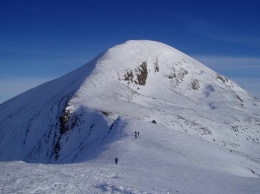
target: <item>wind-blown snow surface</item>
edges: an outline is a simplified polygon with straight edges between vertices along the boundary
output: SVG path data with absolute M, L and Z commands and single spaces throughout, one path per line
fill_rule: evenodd
M 22 192 L 27 193 L 99 193 L 103 192 L 138 193 L 259 193 L 260 155 L 260 103 L 237 84 L 173 48 L 158 42 L 148 41 L 129 41 L 123 44 L 113 47 L 82 67 L 62 77 L 28 91 L 0 105 L 0 161 L 1 170 L 0 180 L 1 192 L 6 193 Z M 135 139 L 133 131 L 140 131 L 140 138 Z M 114 157 L 119 157 L 119 165 L 114 164 Z M 28 162 L 42 164 L 30 164 L 19 162 L 20 160 Z
M 75 164 L 52 165 L 38 164 L 28 164 L 21 162 L 0 163 L 0 180 L 1 193 L 192 193 L 196 194 L 207 193 L 234 193 L 238 194 L 253 193 L 259 193 L 260 188 L 258 175 L 252 173 L 251 169 L 259 169 L 259 163 L 253 159 L 237 152 L 230 152 L 230 150 L 197 138 L 189 135 L 178 132 L 162 126 L 146 123 L 133 119 L 122 119 L 120 118 L 115 125 L 113 131 L 103 143 L 103 146 L 99 147 L 86 162 Z M 139 138 L 135 139 L 133 132 L 138 128 L 141 132 Z M 118 165 L 113 164 L 116 156 L 120 159 Z

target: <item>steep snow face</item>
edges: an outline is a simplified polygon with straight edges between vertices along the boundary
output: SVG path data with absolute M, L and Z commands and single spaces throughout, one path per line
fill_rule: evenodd
M 189 134 L 230 149 L 242 152 L 254 157 L 260 155 L 260 113 L 259 109 L 260 103 L 237 84 L 177 50 L 164 44 L 152 41 L 130 41 L 112 48 L 100 55 L 84 66 L 60 78 L 47 83 L 26 92 L 9 101 L 0 105 L 0 160 L 23 160 L 31 162 L 57 162 L 64 163 L 84 160 L 93 155 L 93 150 L 104 144 L 108 137 L 113 131 L 119 118 L 130 118 L 146 122 L 152 122 L 158 125 Z

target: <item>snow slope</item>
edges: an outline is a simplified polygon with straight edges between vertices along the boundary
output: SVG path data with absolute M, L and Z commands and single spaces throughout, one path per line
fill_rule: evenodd
M 162 43 L 141 40 L 143 41 L 130 41 L 112 48 L 103 53 L 82 67 L 68 74 L 30 90 L 0 105 L 0 151 L 1 169 L 0 182 L 3 193 L 23 192 L 42 193 L 87 193 L 115 192 L 127 193 L 218 193 L 260 193 L 258 183 L 260 172 L 259 161 L 260 145 L 260 102 L 231 80 L 217 73 L 177 50 Z M 140 131 L 142 137 L 135 139 L 134 131 Z M 120 164 L 116 166 L 112 162 L 117 155 Z M 25 164 L 19 160 L 39 164 Z M 28 180 L 31 185 L 24 185 Z M 42 163 L 58 163 L 53 165 Z
M 258 162 L 238 152 L 231 152 L 227 149 L 195 137 L 160 126 L 129 118 L 120 118 L 115 125 L 113 131 L 98 149 L 82 163 L 52 165 L 48 164 L 27 164 L 23 162 L 4 162 L 0 163 L 0 183 L 1 193 L 114 193 L 173 193 L 188 194 L 186 193 L 199 194 L 231 193 L 242 194 L 259 193 L 260 189 L 259 180 L 259 176 L 256 172 L 252 173 L 252 169 L 259 171 L 259 160 Z M 140 127 L 140 137 L 135 139 L 133 131 Z M 113 164 L 116 156 L 120 159 L 118 165 Z

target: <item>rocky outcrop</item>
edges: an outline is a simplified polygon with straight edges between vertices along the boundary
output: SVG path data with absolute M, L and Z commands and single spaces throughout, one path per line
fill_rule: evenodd
M 123 79 L 123 80 L 128 82 L 129 83 L 134 83 L 138 85 L 143 85 L 143 87 L 146 83 L 147 77 L 148 77 L 147 62 L 145 61 L 140 65 L 132 70 L 128 70 L 124 73 L 123 78 L 120 78 L 119 76 L 119 80 Z

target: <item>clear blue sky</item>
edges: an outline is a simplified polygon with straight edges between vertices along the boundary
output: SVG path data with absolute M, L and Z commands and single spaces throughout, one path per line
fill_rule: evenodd
M 48 80 L 56 78 L 74 69 L 83 65 L 100 53 L 113 46 L 134 39 L 145 39 L 159 41 L 169 45 L 191 56 L 216 71 L 230 78 L 254 95 L 260 99 L 260 1 L 256 0 L 139 0 L 20 0 L 0 0 L 0 103 L 30 88 Z

